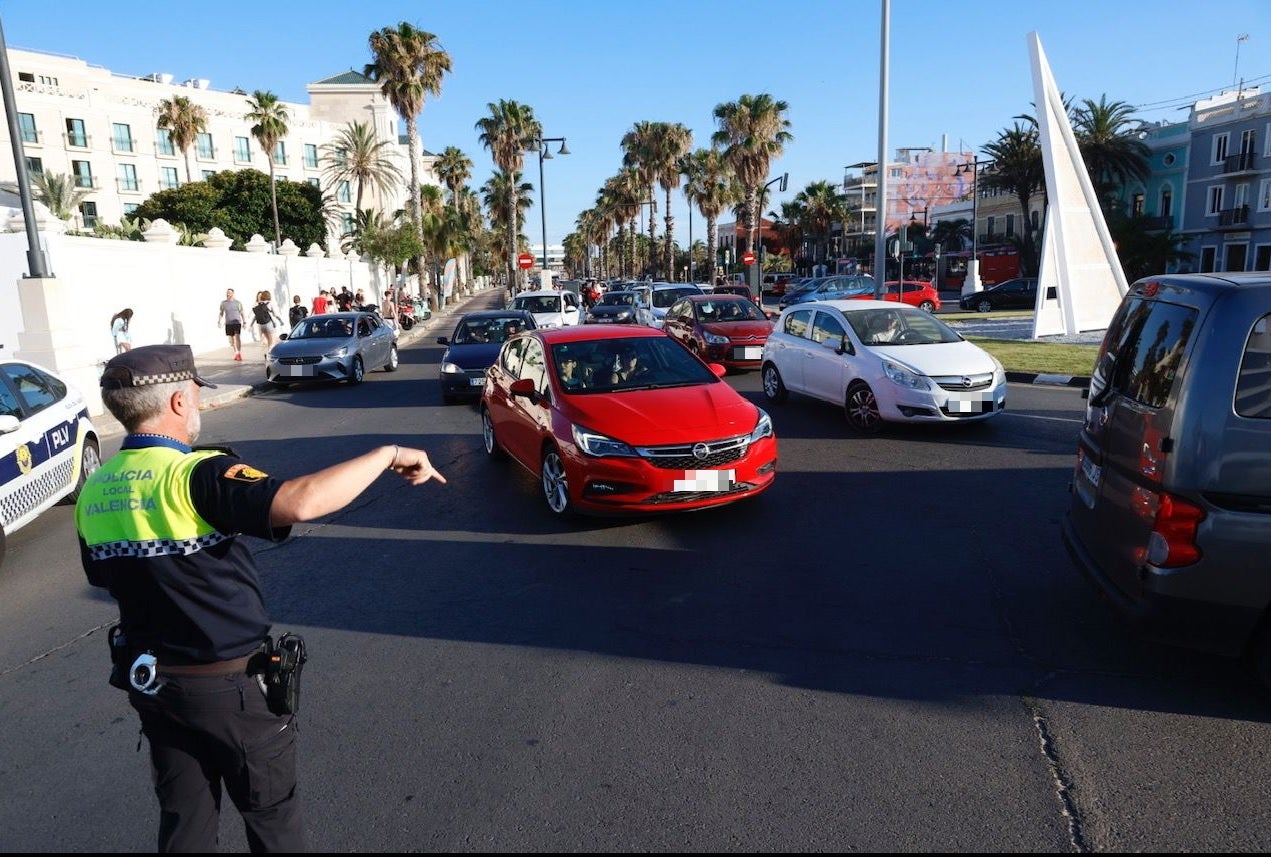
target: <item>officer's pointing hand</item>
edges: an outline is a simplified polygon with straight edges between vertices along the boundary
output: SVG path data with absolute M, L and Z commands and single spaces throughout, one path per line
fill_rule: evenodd
M 422 484 L 430 480 L 434 479 L 443 484 L 448 480 L 432 466 L 426 453 L 422 450 L 405 447 L 398 447 L 396 456 L 390 468 L 414 485 Z

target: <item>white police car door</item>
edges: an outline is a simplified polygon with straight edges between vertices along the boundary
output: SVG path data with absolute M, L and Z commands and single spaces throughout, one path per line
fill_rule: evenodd
M 60 381 L 25 364 L 11 363 L 0 367 L 0 414 L 18 417 L 19 425 L 15 431 L 0 435 L 0 519 L 6 531 L 17 529 L 70 491 L 74 472 L 79 413 L 72 413 L 76 404 L 67 401 L 67 389 Z

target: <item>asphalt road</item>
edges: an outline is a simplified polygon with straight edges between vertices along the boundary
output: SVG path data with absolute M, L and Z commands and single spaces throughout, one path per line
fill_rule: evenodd
M 225 442 L 274 475 L 295 476 L 383 442 L 425 445 L 450 483 L 411 488 L 385 475 L 347 511 L 297 529 L 284 545 L 255 545 L 275 629 L 303 632 L 309 644 L 301 728 L 301 783 L 314 851 L 1082 851 L 1253 851 L 1271 848 L 1264 756 L 1271 708 L 1236 663 L 1150 644 L 1123 627 L 1068 565 L 1058 534 L 1082 404 L 1078 390 L 1012 384 L 1007 412 L 990 424 L 852 436 L 837 409 L 798 398 L 771 409 L 781 448 L 780 475 L 766 496 L 716 512 L 639 520 L 557 523 L 544 508 L 534 479 L 483 456 L 474 408 L 442 406 L 435 380 L 441 348 L 421 343 L 404 350 L 398 374 L 372 373 L 364 384 L 270 392 L 204 414 L 204 442 Z M 87 587 L 79 568 L 70 509 L 61 506 L 11 538 L 0 583 L 0 849 L 7 851 L 139 851 L 153 848 L 157 814 L 135 720 L 123 694 L 108 687 L 105 630 L 115 617 L 114 603 Z M 241 824 L 227 807 L 221 847 L 244 850 Z M 761 401 L 757 375 L 729 378 L 743 394 Z

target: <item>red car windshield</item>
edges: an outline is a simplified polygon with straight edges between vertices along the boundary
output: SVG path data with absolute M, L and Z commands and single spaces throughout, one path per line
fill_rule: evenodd
M 566 393 L 609 393 L 636 390 L 699 385 L 718 382 L 718 378 L 701 362 L 675 341 L 665 337 L 641 337 L 561 343 L 551 346 L 552 357 L 559 385 Z
M 762 321 L 766 318 L 752 301 L 744 300 L 722 300 L 696 303 L 697 319 L 702 323 L 710 323 L 744 321 Z

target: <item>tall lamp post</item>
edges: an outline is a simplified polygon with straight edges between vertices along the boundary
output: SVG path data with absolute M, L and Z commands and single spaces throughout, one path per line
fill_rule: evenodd
M 566 145 L 566 137 L 545 137 L 539 136 L 526 141 L 526 148 L 535 151 L 538 156 L 540 179 L 539 189 L 540 193 L 540 202 L 542 249 L 542 270 L 546 272 L 548 265 L 548 255 L 546 231 L 545 206 L 545 191 L 543 161 L 554 157 L 547 144 L 559 141 L 560 147 L 557 153 L 561 155 L 571 154 Z
M 978 170 L 980 166 L 991 164 L 992 160 L 980 160 L 973 157 L 973 161 L 961 164 L 957 168 L 957 173 L 970 173 L 972 177 L 972 255 L 967 268 L 967 276 L 963 288 L 963 294 L 982 291 L 979 275 L 978 244 Z M 970 289 L 966 288 L 969 283 Z

